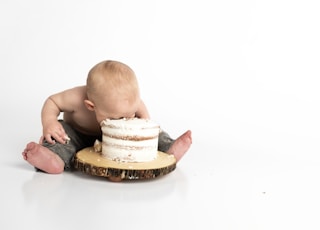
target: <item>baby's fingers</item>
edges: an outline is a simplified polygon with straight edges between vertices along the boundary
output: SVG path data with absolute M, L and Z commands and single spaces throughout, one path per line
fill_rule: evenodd
M 62 144 L 68 144 L 70 140 L 71 139 L 67 136 L 69 135 L 63 134 L 55 134 L 57 135 L 53 136 L 54 140 L 55 140 Z
M 44 138 L 48 143 L 53 144 L 55 143 L 55 139 L 51 134 L 47 134 L 43 136 L 42 137 L 42 142 Z
M 65 144 L 67 142 L 67 138 L 68 138 L 66 134 L 55 134 L 53 137 L 55 140 L 62 144 Z

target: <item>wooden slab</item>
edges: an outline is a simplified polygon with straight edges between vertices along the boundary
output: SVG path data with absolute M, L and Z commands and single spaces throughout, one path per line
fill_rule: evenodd
M 95 152 L 93 147 L 89 147 L 80 151 L 76 154 L 75 159 L 74 167 L 80 171 L 95 176 L 99 176 L 106 177 L 113 181 L 129 180 L 133 180 L 150 179 L 165 175 L 173 171 L 176 167 L 176 160 L 174 156 L 158 151 L 158 155 L 156 159 L 152 161 L 146 162 L 131 163 L 127 162 L 119 162 L 111 160 L 101 156 L 101 153 Z

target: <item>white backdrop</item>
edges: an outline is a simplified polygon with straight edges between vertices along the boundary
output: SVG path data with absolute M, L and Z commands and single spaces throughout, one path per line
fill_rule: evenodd
M 48 95 L 76 85 L 84 84 L 88 70 L 99 61 L 106 59 L 115 59 L 125 62 L 134 69 L 140 82 L 142 94 L 152 116 L 156 120 L 175 137 L 179 135 L 187 129 L 193 129 L 195 140 L 237 139 L 241 142 L 253 140 L 269 146 L 281 136 L 286 143 L 284 148 L 295 148 L 289 139 L 296 138 L 293 144 L 298 145 L 300 135 L 311 137 L 310 141 L 319 140 L 319 110 L 320 92 L 318 88 L 320 50 L 318 22 L 319 18 L 317 1 L 255 1 L 251 0 L 241 1 L 98 1 L 24 1 L 14 0 L 0 2 L 1 50 L 1 71 L 3 82 L 1 89 L 3 104 L 10 119 L 20 123 L 33 123 L 37 128 L 19 137 L 23 139 L 38 136 L 41 130 L 39 116 L 42 103 Z M 273 132 L 276 137 L 264 136 L 266 129 Z M 301 148 L 308 148 L 310 143 L 303 143 Z
M 50 94 L 85 83 L 87 72 L 93 65 L 105 59 L 112 59 L 124 62 L 133 68 L 139 80 L 142 95 L 154 120 L 158 121 L 174 138 L 188 129 L 193 130 L 193 145 L 182 164 L 191 165 L 200 158 L 205 160 L 212 156 L 218 161 L 228 158 L 236 168 L 237 161 L 247 162 L 253 159 L 257 167 L 275 167 L 281 171 L 284 162 L 277 163 L 277 158 L 301 161 L 301 167 L 317 170 L 319 164 L 320 112 L 319 70 L 320 55 L 319 4 L 317 0 L 267 0 L 182 1 L 118 0 L 113 1 L 97 0 L 40 1 L 2 0 L 0 4 L 0 69 L 2 78 L 1 91 L 2 112 L 1 129 L 2 145 L 10 145 L 22 150 L 29 140 L 38 140 L 41 133 L 40 112 L 43 102 Z M 319 192 L 315 184 L 307 188 Z M 235 158 L 230 152 L 240 153 Z M 288 170 L 296 170 L 294 165 Z M 271 164 L 262 166 L 266 161 Z M 17 159 L 21 159 L 19 150 Z

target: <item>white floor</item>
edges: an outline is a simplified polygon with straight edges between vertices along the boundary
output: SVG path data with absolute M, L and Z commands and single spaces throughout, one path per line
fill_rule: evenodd
M 224 134 L 218 135 L 211 131 L 212 139 L 200 137 L 211 135 L 207 129 L 199 129 L 194 132 L 194 141 L 193 146 L 174 171 L 163 177 L 148 181 L 134 181 L 113 183 L 103 178 L 86 175 L 81 172 L 65 173 L 61 175 L 50 175 L 37 172 L 20 157 L 23 146 L 22 137 L 10 131 L 11 125 L 7 125 L 4 130 L 8 130 L 7 136 L 2 137 L 1 186 L 1 225 L 8 229 L 30 228 L 35 229 L 104 229 L 109 227 L 123 229 L 161 229 L 165 228 L 238 229 L 319 229 L 320 199 L 319 174 L 319 147 L 316 138 L 318 131 L 303 135 L 284 133 L 276 129 L 272 130 L 262 129 L 252 130 L 252 126 L 248 125 L 249 130 L 229 138 Z M 305 126 L 313 126 L 312 121 L 305 121 Z M 31 129 L 31 125 L 25 125 L 26 129 Z M 22 131 L 24 136 L 27 131 Z
M 316 1 L 251 1 L 91 1 L 27 1 L 16 0 L 0 2 L 0 27 L 2 31 L 0 49 L 2 83 L 0 87 L 1 105 L 1 147 L 0 176 L 2 183 L 0 191 L 0 226 L 4 229 L 62 230 L 69 229 L 188 229 L 251 230 L 320 229 L 320 188 L 319 183 L 320 167 L 320 111 L 319 70 L 320 36 L 318 26 L 320 9 Z M 37 172 L 21 158 L 21 151 L 30 140 L 37 141 L 41 134 L 40 114 L 42 103 L 49 94 L 84 83 L 87 72 L 96 62 L 104 59 L 118 59 L 131 65 L 136 72 L 141 85 L 142 95 L 153 117 L 175 138 L 190 128 L 193 133 L 193 145 L 174 171 L 163 177 L 147 181 L 132 181 L 113 183 L 103 178 L 93 177 L 80 172 L 66 172 L 60 175 L 50 175 Z
M 20 158 L 22 143 L 17 144 L 10 138 L 1 139 L 7 143 L 3 149 L 1 164 L 1 206 L 2 218 L 1 225 L 9 229 L 31 228 L 36 229 L 85 229 L 89 228 L 102 229 L 109 227 L 140 229 L 187 228 L 216 229 L 318 229 L 320 225 L 318 219 L 320 213 L 319 162 L 317 155 L 319 148 L 316 144 L 312 144 L 312 136 L 298 137 L 287 135 L 286 140 L 277 144 L 267 143 L 265 147 L 253 142 L 235 142 L 235 138 L 210 142 L 195 141 L 192 148 L 178 166 L 176 170 L 165 176 L 154 180 L 113 183 L 103 178 L 90 176 L 79 172 L 52 175 L 36 172 Z M 275 132 L 268 132 L 265 136 L 274 136 Z M 282 139 L 283 135 L 276 138 Z

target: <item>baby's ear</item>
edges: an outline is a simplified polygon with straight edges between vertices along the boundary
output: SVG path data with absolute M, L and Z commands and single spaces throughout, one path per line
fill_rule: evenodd
M 84 100 L 84 103 L 87 108 L 91 111 L 95 111 L 94 110 L 95 107 L 93 102 L 89 100 Z

